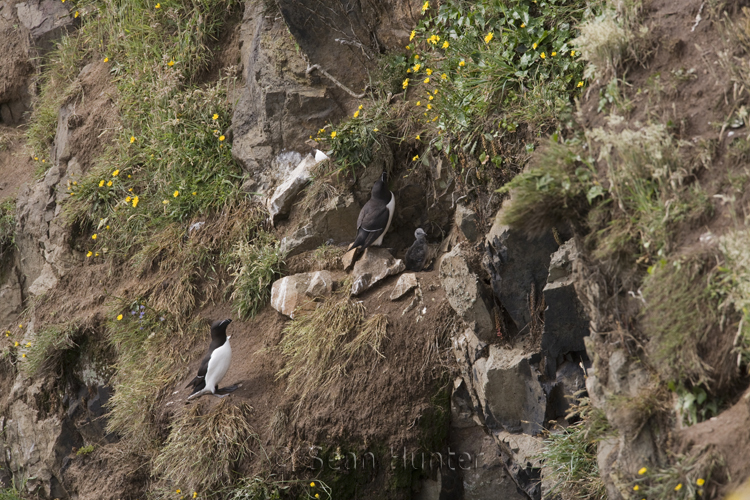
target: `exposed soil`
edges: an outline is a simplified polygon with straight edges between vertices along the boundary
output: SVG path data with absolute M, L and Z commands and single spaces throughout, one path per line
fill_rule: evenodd
M 19 189 L 23 184 L 32 180 L 37 164 L 26 150 L 25 144 L 24 129 L 0 125 L 0 202 L 17 196 Z

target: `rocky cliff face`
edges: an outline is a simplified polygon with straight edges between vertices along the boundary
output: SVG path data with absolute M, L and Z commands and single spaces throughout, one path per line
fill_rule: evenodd
M 182 62 L 167 54 L 154 63 L 167 90 L 229 86 L 226 75 L 238 75 L 222 98 L 232 109 L 221 126 L 218 110 L 207 109 L 191 124 L 186 102 L 171 95 L 165 127 L 196 126 L 195 136 L 216 138 L 215 148 L 239 166 L 214 194 L 238 196 L 217 207 L 174 211 L 212 183 L 210 171 L 183 185 L 174 170 L 198 171 L 198 160 L 156 141 L 146 146 L 149 131 L 137 130 L 122 97 L 148 69 L 112 63 L 106 53 L 84 53 L 79 61 L 60 62 L 54 44 L 75 39 L 83 15 L 94 15 L 93 4 L 77 9 L 49 0 L 0 5 L 0 158 L 0 174 L 13 177 L 22 169 L 29 182 L 0 184 L 0 198 L 13 199 L 13 245 L 0 252 L 0 324 L 5 334 L 0 355 L 0 463 L 0 486 L 45 498 L 167 498 L 181 493 L 234 499 L 323 494 L 330 498 L 511 499 L 571 498 L 571 489 L 560 490 L 548 440 L 601 426 L 582 436 L 591 481 L 603 487 L 593 497 L 626 498 L 650 468 L 669 466 L 675 414 L 668 405 L 685 395 L 664 387 L 635 335 L 646 300 L 630 274 L 612 278 L 579 220 L 557 221 L 546 231 L 526 231 L 523 223 L 508 224 L 521 195 L 501 200 L 494 190 L 513 170 L 485 166 L 490 159 L 441 141 L 442 153 L 420 151 L 420 114 L 408 116 L 407 79 L 395 98 L 390 90 L 377 98 L 401 120 L 387 132 L 402 135 L 377 151 L 366 165 L 338 169 L 318 130 L 359 114 L 388 55 L 401 51 L 429 3 L 399 0 L 355 4 L 301 0 L 226 2 L 227 20 L 205 67 L 189 77 L 165 73 Z M 226 377 L 239 387 L 226 399 L 187 404 L 184 386 L 198 368 L 207 338 L 205 320 L 232 317 L 234 363 Z M 25 139 L 10 130 L 40 123 L 26 112 L 40 109 L 41 62 L 74 65 L 70 83 L 48 122 L 49 152 L 25 151 Z M 346 253 L 373 182 L 385 171 L 398 207 L 382 247 Z M 425 270 L 406 273 L 403 260 L 417 227 L 425 228 L 429 242 Z M 485 148 L 532 151 L 538 134 L 521 129 L 512 136 L 481 136 Z M 735 407 L 718 416 L 742 429 L 745 378 L 736 375 L 726 395 Z M 712 443 L 710 420 L 699 424 L 683 430 L 685 442 L 709 443 L 713 458 L 732 443 L 728 437 Z M 149 6 L 153 30 L 189 16 L 187 6 Z M 715 467 L 686 454 L 674 477 L 694 479 Z M 169 165 L 147 184 L 124 184 L 148 170 L 163 155 Z M 192 456 L 197 446 L 222 472 L 210 475 Z M 589 95 L 579 120 L 601 121 Z M 648 274 L 657 272 L 661 262 L 646 252 L 634 266 L 650 263 Z M 137 225 L 139 232 L 118 240 L 106 232 Z M 725 469 L 743 480 L 749 471 L 735 461 Z M 567 177 L 568 184 L 596 177 L 593 169 Z M 588 204 L 605 193 L 598 181 L 590 186 Z M 140 198 L 161 200 L 144 212 L 136 211 Z M 132 162 L 112 152 L 133 144 Z M 721 478 L 709 490 L 714 496 L 732 481 Z M 153 230 L 146 221 L 162 217 L 169 222 Z M 86 211 L 73 203 L 86 192 Z M 258 293 L 242 297 L 243 285 Z M 481 168 L 496 168 L 482 179 Z M 543 176 L 534 186 L 554 181 Z

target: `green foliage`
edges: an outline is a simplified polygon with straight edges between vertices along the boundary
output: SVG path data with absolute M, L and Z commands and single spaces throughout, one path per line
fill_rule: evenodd
M 76 451 L 76 455 L 79 456 L 87 455 L 87 454 L 91 453 L 95 450 L 95 446 L 93 445 L 88 445 L 80 448 Z
M 675 405 L 676 412 L 682 424 L 686 426 L 690 426 L 706 420 L 718 414 L 721 401 L 717 399 L 710 398 L 704 387 L 698 386 L 694 386 L 691 388 L 686 387 L 682 384 L 676 384 L 670 380 L 668 386 L 670 391 L 676 394 L 677 398 Z
M 610 430 L 607 420 L 602 411 L 592 406 L 587 398 L 583 398 L 568 417 L 578 416 L 581 420 L 558 432 L 550 433 L 544 442 L 545 450 L 543 455 L 545 474 L 552 483 L 550 495 L 559 494 L 564 500 L 579 499 L 603 500 L 607 498 L 605 486 L 600 476 L 596 456 L 598 443 Z
M 219 404 L 212 406 L 205 401 L 200 401 L 184 407 L 176 417 L 166 443 L 154 461 L 154 471 L 163 478 L 188 491 L 201 491 L 203 496 L 214 496 L 210 492 L 229 486 L 237 477 L 236 467 L 239 462 L 253 454 L 252 448 L 258 437 L 248 423 L 252 408 L 246 403 L 234 404 L 229 398 L 225 398 Z M 174 493 L 171 489 L 161 497 L 174 498 Z
M 262 231 L 251 241 L 239 241 L 232 253 L 233 263 L 231 268 L 234 279 L 232 283 L 233 289 L 231 296 L 236 310 L 241 318 L 250 318 L 255 316 L 266 303 L 270 296 L 270 287 L 276 277 L 280 274 L 283 258 L 279 248 L 279 243 L 271 233 Z
M 573 139 L 569 141 L 551 141 L 543 151 L 538 162 L 540 166 L 529 171 L 521 173 L 498 191 L 504 193 L 513 191 L 513 202 L 504 213 L 504 223 L 521 228 L 530 235 L 539 235 L 559 225 L 582 218 L 592 203 L 604 194 L 602 186 L 596 179 L 592 164 L 593 160 L 585 156 L 580 140 Z
M 669 463 L 654 468 L 644 467 L 640 470 L 638 475 L 631 484 L 638 497 L 647 498 L 667 498 L 680 500 L 699 498 L 704 495 L 706 485 L 711 479 L 713 471 L 723 461 L 713 453 L 702 448 L 696 454 L 669 456 Z
M 736 230 L 728 233 L 720 238 L 720 248 L 725 260 L 724 265 L 719 267 L 711 283 L 712 295 L 720 300 L 720 310 L 726 314 L 734 313 L 740 317 L 733 348 L 737 355 L 737 366 L 750 366 L 750 261 L 747 250 L 750 243 L 750 230 Z
M 15 227 L 16 223 L 15 216 L 15 199 L 5 199 L 0 205 L 0 261 L 2 261 L 6 253 L 12 250 L 15 246 Z

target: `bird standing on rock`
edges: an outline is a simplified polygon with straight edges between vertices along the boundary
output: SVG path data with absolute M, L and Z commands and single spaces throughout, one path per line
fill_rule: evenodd
M 388 190 L 386 183 L 387 173 L 383 172 L 380 178 L 374 183 L 371 193 L 371 197 L 360 211 L 357 223 L 357 234 L 354 242 L 350 245 L 349 250 L 356 248 L 365 249 L 370 246 L 381 246 L 383 238 L 391 223 L 395 209 L 395 197 L 393 193 Z
M 407 250 L 404 261 L 406 269 L 407 270 L 418 272 L 423 269 L 426 261 L 428 248 L 427 244 L 425 231 L 421 228 L 417 228 L 414 234 L 416 240 L 408 250 Z
M 202 361 L 196 377 L 186 387 L 193 386 L 193 391 L 187 400 L 190 400 L 201 396 L 210 393 L 220 397 L 225 396 L 216 394 L 218 390 L 218 384 L 225 376 L 230 366 L 232 353 L 229 342 L 229 338 L 226 333 L 227 326 L 233 321 L 229 319 L 214 321 L 211 325 L 211 342 L 207 352 Z M 236 385 L 222 389 L 222 392 L 231 392 L 237 388 Z

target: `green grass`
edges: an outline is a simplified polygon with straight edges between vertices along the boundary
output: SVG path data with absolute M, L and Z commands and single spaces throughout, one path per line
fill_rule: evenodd
M 211 409 L 207 401 L 200 401 L 184 407 L 174 419 L 169 437 L 154 462 L 154 472 L 174 486 L 188 492 L 198 491 L 202 499 L 215 497 L 216 490 L 230 486 L 239 476 L 235 469 L 240 461 L 251 456 L 258 437 L 247 421 L 253 409 L 246 403 L 234 404 L 229 398 L 225 398 Z M 174 498 L 174 487 L 157 496 L 161 498 Z
M 16 223 L 15 216 L 15 199 L 5 199 L 0 205 L 0 263 L 5 256 L 15 248 L 15 227 Z
M 387 318 L 383 315 L 375 315 L 368 318 L 363 303 L 349 300 L 349 286 L 342 290 L 312 310 L 296 312 L 295 318 L 288 322 L 284 329 L 284 336 L 277 347 L 286 361 L 285 365 L 277 374 L 277 378 L 287 377 L 287 389 L 299 395 L 298 408 L 306 398 L 314 393 L 322 393 L 324 389 L 340 377 L 345 377 L 349 368 L 362 359 L 378 358 L 383 356 L 380 351 L 382 343 L 386 338 Z
M 736 365 L 745 367 L 746 373 L 750 364 L 750 260 L 747 253 L 748 244 L 750 244 L 750 231 L 743 229 L 732 231 L 721 237 L 719 246 L 725 262 L 718 269 L 711 282 L 711 291 L 713 296 L 720 301 L 719 309 L 722 314 L 739 319 L 733 345 L 733 352 L 736 357 Z
M 570 416 L 579 415 L 579 421 L 560 431 L 550 433 L 544 441 L 545 451 L 543 455 L 545 475 L 552 484 L 549 495 L 559 494 L 563 500 L 576 499 L 603 500 L 607 498 L 605 486 L 600 476 L 596 458 L 598 442 L 610 431 L 609 425 L 602 411 L 592 406 L 587 398 L 582 398 L 580 402 L 572 411 Z
M 22 366 L 23 370 L 30 376 L 36 375 L 43 371 L 45 372 L 60 373 L 63 368 L 70 368 L 61 366 L 67 351 L 77 349 L 76 338 L 80 336 L 78 324 L 71 323 L 66 324 L 46 326 L 38 331 L 28 347 L 27 360 Z
M 240 240 L 231 253 L 233 262 L 231 269 L 234 279 L 232 283 L 233 291 L 231 295 L 235 310 L 241 318 L 250 318 L 256 315 L 267 302 L 270 297 L 270 287 L 274 280 L 279 276 L 283 262 L 283 256 L 280 251 L 278 242 L 273 234 L 261 231 L 255 238 L 249 241 Z

